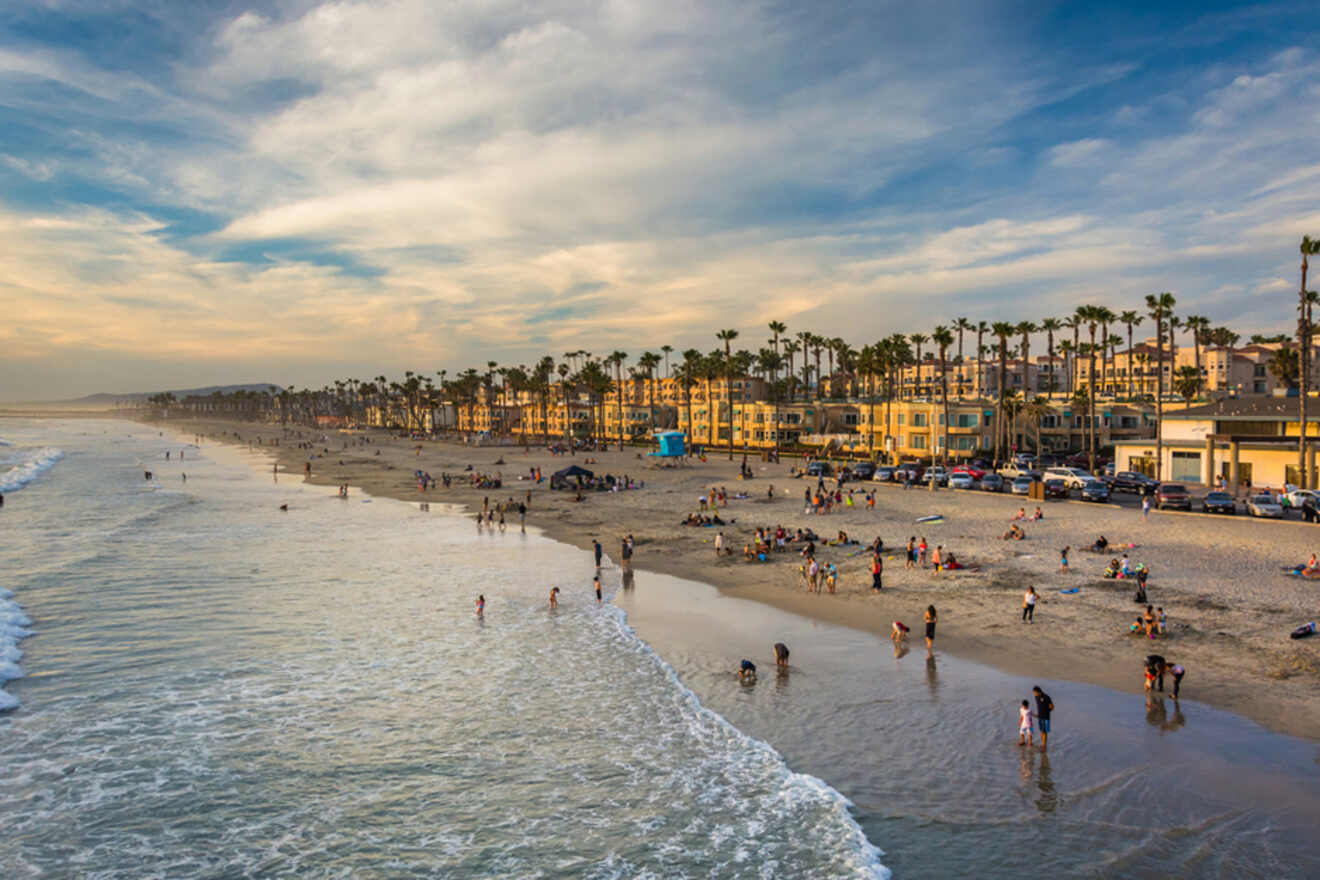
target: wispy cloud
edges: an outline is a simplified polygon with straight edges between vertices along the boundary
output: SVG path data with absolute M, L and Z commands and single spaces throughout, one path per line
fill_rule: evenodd
M 323 382 L 327 368 L 370 360 L 387 369 L 530 357 L 585 346 L 714 345 L 714 326 L 760 327 L 773 317 L 860 342 L 892 332 L 923 329 L 954 316 L 1066 313 L 1085 298 L 1120 305 L 1152 289 L 1173 289 L 1188 308 L 1268 324 L 1288 315 L 1262 293 L 1294 271 L 1295 237 L 1320 231 L 1313 146 L 1320 134 L 1320 60 L 1308 49 L 1263 53 L 1290 14 L 1215 17 L 1246 48 L 1222 50 L 1197 21 L 1177 21 L 1162 35 L 1205 54 L 1195 66 L 1171 66 L 1150 40 L 1124 37 L 1100 52 L 1092 34 L 1021 21 L 991 3 L 971 26 L 957 3 L 792 8 L 786 5 L 612 2 L 286 2 L 220 13 L 196 26 L 197 7 L 126 4 L 119 14 L 137 16 L 123 47 L 59 37 L 64 22 L 91 32 L 114 10 L 68 3 L 44 8 L 0 35 L 0 165 L 1 292 L 23 320 L 0 330 L 7 360 L 32 364 L 94 352 L 119 359 L 144 350 L 225 372 L 273 361 L 290 381 Z M 1233 296 L 1263 300 L 1244 311 Z M 1118 12 L 1111 32 L 1130 34 Z

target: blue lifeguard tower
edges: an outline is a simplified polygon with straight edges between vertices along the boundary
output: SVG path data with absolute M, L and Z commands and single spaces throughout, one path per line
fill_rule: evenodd
M 657 459 L 656 464 L 662 466 L 666 464 L 681 464 L 686 454 L 685 441 L 685 434 L 680 431 L 665 431 L 655 435 L 659 445 L 658 451 L 647 453 L 651 457 Z

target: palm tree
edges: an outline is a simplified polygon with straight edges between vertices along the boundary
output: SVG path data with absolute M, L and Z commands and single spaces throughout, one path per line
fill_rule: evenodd
M 1202 379 L 1199 370 L 1193 366 L 1183 366 L 1178 369 L 1174 378 L 1174 387 L 1183 398 L 1186 403 L 1190 404 L 1200 391 Z
M 648 390 L 649 426 L 653 434 L 655 427 L 655 372 L 662 360 L 661 356 L 648 351 L 638 358 L 638 366 L 645 373 Z
M 974 329 L 974 325 L 965 317 L 958 317 L 953 321 L 953 326 L 957 333 L 958 348 L 957 357 L 957 361 L 960 365 L 964 363 L 964 333 Z M 963 383 L 961 378 L 962 373 L 960 368 L 960 373 L 958 397 L 961 400 L 963 396 Z
M 1050 368 L 1050 375 L 1047 392 L 1046 399 L 1052 399 L 1053 393 L 1057 388 L 1057 371 L 1054 359 L 1055 354 L 1054 333 L 1062 328 L 1062 324 L 1058 319 L 1051 317 L 1043 318 L 1039 328 L 1047 333 L 1047 352 Z
M 1077 355 L 1080 351 L 1080 340 L 1079 335 L 1082 322 L 1078 320 L 1077 314 L 1073 314 L 1062 321 L 1063 327 L 1072 330 L 1073 336 L 1072 342 L 1073 358 L 1072 371 L 1069 375 L 1069 395 L 1075 392 L 1077 383 L 1076 360 Z
M 998 340 L 999 387 L 998 392 L 998 421 L 995 442 L 995 462 L 1001 461 L 1001 443 L 1006 427 L 1005 408 L 1007 373 L 1007 346 L 1008 338 L 1016 333 L 1016 326 L 1008 322 L 994 322 L 991 326 L 991 331 Z
M 1119 316 L 1119 321 L 1126 326 L 1128 347 L 1127 358 L 1127 381 L 1129 398 L 1133 397 L 1133 361 L 1134 357 L 1133 342 L 1133 328 L 1141 323 L 1142 319 L 1141 315 L 1133 310 L 1125 310 Z
M 909 334 L 909 338 L 915 349 L 916 377 L 916 383 L 914 387 L 914 396 L 920 396 L 922 372 L 922 347 L 925 342 L 929 341 L 929 337 L 921 333 Z
M 952 332 L 944 324 L 935 328 L 931 336 L 932 342 L 938 346 L 941 381 L 941 393 L 943 405 L 944 420 L 942 464 L 948 468 L 949 411 L 947 371 L 947 357 L 948 347 L 953 343 L 954 339 Z
M 608 366 L 613 366 L 615 371 L 616 410 L 618 417 L 618 438 L 619 450 L 622 451 L 624 440 L 624 421 L 622 407 L 625 388 L 622 375 L 622 367 L 628 356 L 626 352 L 619 350 L 615 350 L 603 362 Z
M 1161 479 L 1162 467 L 1162 404 L 1163 394 L 1164 326 L 1166 318 L 1169 317 L 1176 301 L 1172 293 L 1162 292 L 1158 294 L 1150 294 L 1145 297 L 1148 314 L 1156 323 L 1156 381 L 1157 433 L 1156 439 L 1157 457 L 1154 476 L 1157 482 Z
M 1095 401 L 1100 391 L 1096 384 L 1096 358 L 1097 348 L 1095 340 L 1097 328 L 1104 322 L 1108 310 L 1103 307 L 1091 305 L 1079 306 L 1075 314 L 1087 325 L 1090 338 L 1087 348 L 1089 357 L 1088 374 L 1088 420 L 1090 427 L 1090 440 L 1088 450 L 1089 469 L 1093 474 L 1095 470 L 1096 444 Z
M 1035 451 L 1038 462 L 1042 454 L 1042 448 L 1041 427 L 1044 416 L 1050 413 L 1051 409 L 1048 399 L 1038 395 L 1022 405 L 1021 413 L 1030 420 L 1035 429 Z
M 695 441 L 695 430 L 692 417 L 692 389 L 696 383 L 696 377 L 700 370 L 701 354 L 697 349 L 686 349 L 682 354 L 683 360 L 680 366 L 680 380 L 685 390 L 685 400 L 687 412 L 687 425 L 688 441 L 686 445 L 690 447 Z
M 1021 348 L 1022 368 L 1022 386 L 1024 398 L 1028 393 L 1029 389 L 1029 368 L 1030 334 L 1040 330 L 1035 323 L 1030 321 L 1018 322 L 1016 329 L 1022 338 Z
M 985 349 L 983 342 L 983 337 L 990 329 L 988 324 L 984 321 L 979 321 L 974 328 L 977 335 L 977 349 L 976 394 L 978 399 L 983 398 L 983 378 L 982 374 Z
M 724 343 L 725 354 L 726 404 L 728 408 L 729 444 L 729 460 L 733 460 L 733 435 L 732 431 L 733 415 L 733 402 L 731 392 L 732 364 L 731 359 L 731 341 L 739 337 L 739 332 L 734 329 L 723 329 L 716 333 L 717 338 Z
M 660 347 L 664 357 L 665 371 L 665 377 L 668 378 L 671 376 L 670 365 L 670 355 L 674 350 L 672 345 L 665 344 Z
M 1102 332 L 1100 346 L 1101 363 L 1100 380 L 1102 393 L 1109 393 L 1108 383 L 1109 379 L 1110 361 L 1108 355 L 1110 348 L 1109 339 L 1110 335 L 1109 328 L 1118 319 L 1116 314 L 1106 307 L 1102 306 L 1096 306 L 1096 316 Z
M 1310 256 L 1320 254 L 1320 240 L 1314 240 L 1304 235 L 1299 247 L 1301 258 L 1298 316 L 1299 372 L 1299 463 L 1298 468 L 1303 488 L 1311 486 L 1306 467 L 1306 449 L 1308 434 L 1308 417 L 1307 408 L 1313 339 L 1313 332 L 1311 323 L 1312 301 L 1308 299 L 1306 284 Z
M 783 351 L 787 361 L 785 369 L 787 375 L 791 378 L 794 374 L 794 355 L 801 349 L 798 343 L 792 340 L 788 340 L 783 345 Z M 790 388 L 790 403 L 794 398 L 794 394 Z

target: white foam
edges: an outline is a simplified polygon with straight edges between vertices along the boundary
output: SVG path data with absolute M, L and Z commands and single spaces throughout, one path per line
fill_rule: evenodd
M 12 446 L 14 442 L 3 439 L 5 438 L 0 438 L 0 446 Z
M 0 686 L 7 681 L 23 677 L 24 673 L 18 662 L 23 652 L 18 648 L 18 642 L 30 635 L 31 620 L 10 597 L 13 594 L 6 590 L 0 590 L 0 594 L 8 594 L 0 598 Z M 19 701 L 10 694 L 0 690 L 0 712 L 19 706 Z
M 52 447 L 43 447 L 26 454 L 22 460 L 0 476 L 0 492 L 10 492 L 18 490 L 40 476 L 54 466 L 64 455 L 62 450 Z

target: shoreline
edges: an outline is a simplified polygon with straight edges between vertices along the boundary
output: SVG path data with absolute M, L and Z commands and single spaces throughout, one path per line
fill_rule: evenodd
M 1105 564 L 1100 557 L 1074 551 L 1072 575 L 1051 577 L 1064 538 L 999 543 L 996 533 L 1021 500 L 946 490 L 935 493 L 878 485 L 876 512 L 861 506 L 828 517 L 804 516 L 796 496 L 806 484 L 787 475 L 787 465 L 751 464 L 756 478 L 745 484 L 736 479 L 738 462 L 722 459 L 671 470 L 651 470 L 635 449 L 570 457 L 514 446 L 478 447 L 443 441 L 414 441 L 381 431 L 345 434 L 300 429 L 304 438 L 327 436 L 311 450 L 298 448 L 296 438 L 272 445 L 285 431 L 279 426 L 208 419 L 141 423 L 275 455 L 282 472 L 325 487 L 348 483 L 381 498 L 453 505 L 471 515 L 486 496 L 493 502 L 533 494 L 526 521 L 550 538 L 589 551 L 594 537 L 617 562 L 619 538 L 636 535 L 635 569 L 709 584 L 724 595 L 749 599 L 804 617 L 886 637 L 893 619 L 908 621 L 917 647 L 921 613 L 927 603 L 940 607 L 937 649 L 1012 674 L 1097 685 L 1127 693 L 1141 693 L 1141 657 L 1153 651 L 1188 665 L 1184 691 L 1190 698 L 1249 718 L 1269 730 L 1320 741 L 1320 701 L 1313 696 L 1320 674 L 1319 646 L 1288 639 L 1288 621 L 1316 616 L 1309 580 L 1275 577 L 1295 595 L 1278 597 L 1259 587 L 1271 565 L 1255 562 L 1262 572 L 1243 576 L 1251 605 L 1210 582 L 1250 565 L 1264 542 L 1265 523 L 1158 515 L 1148 524 L 1133 523 L 1131 511 L 1073 503 L 1049 503 L 1045 521 L 1027 525 L 1029 531 L 1079 529 L 1079 521 L 1119 542 L 1136 533 L 1158 548 L 1150 585 L 1151 601 L 1170 612 L 1171 636 L 1154 642 L 1122 633 L 1138 607 L 1130 603 L 1130 581 L 1104 581 L 1076 570 Z M 870 592 L 869 555 L 847 556 L 858 548 L 822 548 L 819 556 L 840 566 L 840 590 L 834 595 L 805 593 L 796 586 L 797 555 L 774 554 L 769 564 L 747 564 L 737 555 L 714 559 L 712 530 L 678 526 L 704 486 L 746 487 L 750 498 L 729 503 L 726 537 L 738 549 L 756 525 L 810 526 L 825 537 L 842 528 L 865 543 L 878 531 L 886 540 L 885 593 Z M 643 490 L 590 494 L 578 505 L 569 493 L 548 490 L 548 474 L 591 457 L 597 473 L 624 473 L 647 482 Z M 941 573 L 902 570 L 901 544 L 921 527 L 982 570 Z M 418 492 L 412 470 L 459 475 L 468 463 L 477 471 L 503 471 L 504 488 L 487 490 L 458 486 Z M 1033 583 L 1041 595 L 1035 625 L 1021 625 L 1018 614 L 1022 585 Z M 1246 527 L 1246 546 L 1212 559 L 1225 527 Z M 1310 544 L 1304 528 L 1271 532 L 1268 541 L 1302 550 Z M 957 512 L 942 526 L 915 525 L 909 513 L 930 508 Z M 1195 572 L 1175 578 L 1165 575 L 1171 561 L 1179 568 L 1190 555 Z M 547 480 L 538 487 L 516 476 L 540 465 Z M 1081 594 L 1061 595 L 1056 584 L 1081 587 Z M 756 496 L 774 484 L 775 502 Z M 314 454 L 310 479 L 303 476 L 303 463 Z M 1261 626 L 1262 614 L 1279 620 L 1276 626 Z M 365 436 L 369 443 L 334 449 Z

